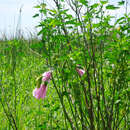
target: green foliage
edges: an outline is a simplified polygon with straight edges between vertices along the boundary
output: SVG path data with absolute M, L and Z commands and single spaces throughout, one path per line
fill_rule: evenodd
M 108 5 L 107 4 L 106 9 L 111 10 L 115 10 L 120 8 L 113 5 Z
M 129 50 L 129 15 L 126 14 L 116 19 L 115 23 L 111 24 L 113 16 L 109 15 L 105 15 L 104 11 L 113 10 L 120 8 L 113 5 L 106 0 L 102 0 L 98 3 L 91 4 L 86 0 L 78 0 L 68 2 L 69 9 L 65 5 L 67 0 L 53 0 L 55 8 L 48 7 L 48 3 L 42 3 L 36 6 L 39 12 L 34 15 L 34 17 L 44 16 L 37 27 L 41 29 L 38 34 L 41 36 L 41 40 L 35 39 L 31 39 L 31 43 L 25 40 L 16 40 L 8 41 L 7 43 L 3 42 L 0 45 L 1 54 L 0 55 L 0 85 L 1 89 L 0 94 L 1 107 L 0 116 L 0 122 L 6 125 L 0 126 L 1 129 L 8 129 L 11 127 L 15 129 L 45 129 L 49 130 L 56 129 L 92 129 L 90 130 L 128 129 L 129 121 L 129 90 L 128 85 L 129 77 L 128 73 L 129 67 L 128 68 Z M 32 96 L 33 89 L 37 86 L 39 87 L 41 83 L 41 74 L 45 71 L 53 68 L 53 75 L 51 81 L 48 85 L 47 95 L 44 101 L 35 99 Z M 77 71 L 77 68 L 83 69 L 85 72 L 82 77 Z M 123 0 L 122 2 L 119 2 L 119 6 L 124 4 Z M 4 117 L 7 117 L 7 121 Z
M 103 0 L 100 1 L 102 5 L 104 5 L 108 3 L 108 0 L 102 1 Z
M 123 1 L 118 2 L 119 5 L 124 5 L 125 3 L 125 1 L 121 0 Z

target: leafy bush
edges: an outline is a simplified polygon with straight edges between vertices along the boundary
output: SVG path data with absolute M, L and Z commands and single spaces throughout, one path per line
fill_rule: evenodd
M 58 94 L 61 103 L 65 118 L 66 124 L 66 128 L 77 129 L 107 129 L 128 128 L 128 102 L 129 98 L 128 93 L 128 57 L 129 53 L 128 42 L 129 44 L 128 35 L 128 28 L 129 18 L 127 14 L 120 18 L 119 17 L 113 25 L 111 23 L 113 16 L 104 14 L 106 10 L 115 10 L 119 8 L 115 6 L 108 3 L 108 1 L 101 1 L 97 3 L 90 4 L 87 0 L 53 0 L 53 6 L 55 3 L 55 8 L 50 8 L 46 2 L 35 7 L 39 9 L 39 14 L 37 14 L 33 17 L 38 17 L 42 14 L 43 19 L 38 26 L 41 30 L 38 35 L 41 35 L 44 46 L 44 55 L 49 64 L 54 70 L 52 82 Z M 78 63 L 85 71 L 85 73 L 81 78 L 76 71 Z M 119 7 L 125 2 L 119 2 Z

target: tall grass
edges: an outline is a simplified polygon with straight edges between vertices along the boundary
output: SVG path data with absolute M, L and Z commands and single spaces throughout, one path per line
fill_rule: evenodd
M 40 48 L 35 52 L 36 47 L 34 50 L 33 46 L 39 44 L 39 40 L 31 38 L 31 40 L 27 41 L 23 39 L 16 39 L 8 41 L 1 41 L 0 44 L 0 50 L 1 54 L 0 63 L 0 106 L 0 121 L 2 125 L 0 125 L 0 129 L 29 129 L 42 128 L 47 127 L 48 129 L 52 127 L 53 124 L 53 128 L 58 127 L 61 123 L 62 125 L 62 120 L 60 120 L 62 113 L 58 114 L 58 118 L 56 115 L 55 111 L 61 112 L 57 97 L 57 96 L 54 89 L 50 86 L 48 89 L 49 93 L 47 93 L 47 96 L 45 100 L 41 100 L 39 101 L 32 97 L 32 92 L 36 85 L 35 79 L 42 73 L 47 70 L 46 69 L 45 61 L 44 59 L 40 53 Z M 32 48 L 29 47 L 32 46 Z

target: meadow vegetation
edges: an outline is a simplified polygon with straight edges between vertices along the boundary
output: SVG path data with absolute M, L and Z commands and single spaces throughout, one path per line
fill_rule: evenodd
M 118 18 L 105 13 L 108 10 L 115 11 L 125 4 L 125 1 L 118 2 L 116 6 L 111 4 L 106 0 L 100 0 L 99 2 L 91 3 L 86 0 L 53 0 L 53 4 L 56 8 L 49 7 L 47 2 L 43 2 L 35 6 L 38 11 L 39 12 L 32 17 L 36 18 L 40 16 L 41 20 L 37 26 L 40 30 L 38 34 L 41 38 L 31 37 L 29 40 L 22 37 L 10 39 L 11 40 L 5 39 L 0 41 L 0 130 L 8 130 L 12 129 L 17 130 L 25 130 L 23 129 L 32 130 L 70 130 L 68 129 L 77 130 L 128 130 L 130 123 L 129 102 L 130 98 L 129 93 L 130 91 L 128 82 L 129 80 L 128 65 L 130 42 L 129 28 L 130 24 L 130 14 L 127 12 Z M 47 86 L 47 93 L 45 98 L 39 100 L 34 97 L 32 93 L 37 85 L 37 77 L 43 73 L 50 70 L 53 71 L 50 83 Z M 82 76 L 78 74 L 76 70 L 78 68 L 84 70 L 85 72 Z

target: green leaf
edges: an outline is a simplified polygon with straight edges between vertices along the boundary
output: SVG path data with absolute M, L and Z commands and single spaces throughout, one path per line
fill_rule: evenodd
M 79 0 L 79 2 L 86 6 L 88 6 L 88 1 L 84 0 Z
M 120 6 L 125 4 L 125 1 L 121 0 L 123 1 L 118 2 L 118 6 L 119 4 Z
M 68 16 L 63 19 L 68 19 L 66 18 L 70 19 L 74 17 L 70 14 L 65 15 Z
M 68 10 L 69 12 L 69 9 L 66 9 L 61 11 L 60 10 L 60 14 L 66 14 L 67 12 Z
M 32 17 L 34 18 L 39 16 L 39 14 L 36 14 Z
M 55 10 L 48 9 L 49 11 L 55 14 L 57 14 L 57 11 Z
M 102 5 L 104 5 L 108 3 L 108 0 L 104 1 L 100 1 Z
M 109 5 L 105 7 L 107 8 L 105 9 L 111 10 L 115 10 L 120 8 L 118 7 L 113 6 L 115 5 Z
M 46 5 L 47 4 L 43 3 L 41 5 L 42 9 L 45 9 Z
M 97 24 L 93 24 L 93 28 L 99 28 L 100 26 L 100 24 L 98 22 Z
M 42 9 L 41 8 L 40 13 L 44 13 L 46 15 L 47 14 L 47 10 L 46 9 Z
M 46 33 L 46 29 L 44 27 L 37 35 L 45 34 Z
M 39 5 L 35 6 L 33 7 L 35 8 L 41 8 L 41 6 Z
M 122 17 L 118 19 L 117 20 L 115 23 L 115 25 L 121 21 L 121 20 L 125 20 L 125 17 Z
M 74 19 L 72 20 L 66 21 L 65 24 L 76 24 Z
M 91 4 L 91 9 L 97 8 L 99 5 L 100 4 L 96 3 L 92 5 Z

